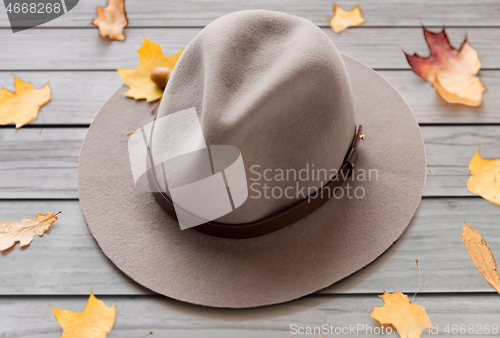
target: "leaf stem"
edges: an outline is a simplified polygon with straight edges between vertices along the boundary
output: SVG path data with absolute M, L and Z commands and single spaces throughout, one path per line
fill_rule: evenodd
M 412 304 L 414 300 L 417 293 L 418 293 L 421 283 L 421 271 L 419 265 L 419 261 L 420 260 L 416 259 L 416 263 L 419 275 L 419 281 L 416 292 L 415 293 L 412 298 L 411 302 Z
M 458 170 L 451 170 L 453 169 L 446 170 L 442 170 L 435 172 L 433 172 L 433 171 L 429 169 L 429 173 L 434 174 L 445 172 L 455 172 L 465 175 L 470 176 L 470 173 L 466 173 Z

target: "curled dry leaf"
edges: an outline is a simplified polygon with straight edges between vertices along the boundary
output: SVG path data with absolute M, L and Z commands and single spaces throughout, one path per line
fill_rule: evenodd
M 471 160 L 469 166 L 469 170 L 470 176 L 467 183 L 467 187 L 470 192 L 476 195 L 479 195 L 488 201 L 492 203 L 500 206 L 500 159 L 483 159 L 478 149 L 478 151 Z
M 51 92 L 49 83 L 39 89 L 34 88 L 31 83 L 26 83 L 14 76 L 15 93 L 4 88 L 0 89 L 0 125 L 6 125 L 11 123 L 15 123 L 17 129 L 31 122 L 37 118 L 40 108 L 49 102 L 51 97 Z
M 500 293 L 500 276 L 497 270 L 497 266 L 495 258 L 491 250 L 482 235 L 476 230 L 464 221 L 464 226 L 462 232 L 462 238 L 466 249 L 475 266 L 488 283 L 494 287 L 496 291 Z
M 58 218 L 54 214 L 52 212 L 45 214 L 37 214 L 35 219 L 26 218 L 19 222 L 12 222 L 0 223 L 0 251 L 6 250 L 14 246 L 18 242 L 20 242 L 20 246 L 23 247 L 29 245 L 33 239 L 35 235 L 41 237 Z
M 375 307 L 371 315 L 376 320 L 381 324 L 386 324 L 391 325 L 397 330 L 401 338 L 420 338 L 422 333 L 424 330 L 432 327 L 431 323 L 425 311 L 425 308 L 410 301 L 408 296 L 396 290 L 393 294 L 385 292 L 379 297 L 384 301 L 384 305 L 381 307 Z
M 345 30 L 349 27 L 359 26 L 365 23 L 366 21 L 362 15 L 362 11 L 359 5 L 356 6 L 349 11 L 346 11 L 341 7 L 335 4 L 334 5 L 333 12 L 334 16 L 331 18 L 327 18 L 330 22 L 331 27 L 335 32 L 339 33 Z
M 457 103 L 472 106 L 479 106 L 482 101 L 482 95 L 486 88 L 477 76 L 481 66 L 477 51 L 465 40 L 457 51 L 450 43 L 444 28 L 440 33 L 433 33 L 424 28 L 424 36 L 430 50 L 430 56 L 425 58 L 416 54 L 410 55 L 405 53 L 407 59 L 414 72 L 426 80 L 430 82 L 444 100 L 451 103 Z
M 102 38 L 108 37 L 111 40 L 125 41 L 124 27 L 128 26 L 128 21 L 126 13 L 124 4 L 125 0 L 108 0 L 108 4 L 107 7 L 103 8 L 99 6 L 97 8 L 97 14 L 98 18 L 92 20 L 92 24 L 99 28 L 99 33 Z
M 142 46 L 137 51 L 139 55 L 140 59 L 138 67 L 134 69 L 116 69 L 124 82 L 124 84 L 130 88 L 124 95 L 136 99 L 136 100 L 145 99 L 149 102 L 155 101 L 161 98 L 163 94 L 163 89 L 153 82 L 150 75 L 155 68 L 164 67 L 173 70 L 183 50 L 173 55 L 169 56 L 164 55 L 161 49 L 160 45 L 156 44 L 145 38 Z
M 111 307 L 107 307 L 102 300 L 97 299 L 91 290 L 91 293 L 85 308 L 83 312 L 78 313 L 67 310 L 63 310 L 52 307 L 56 319 L 63 329 L 63 334 L 60 338 L 105 338 L 114 326 L 116 311 L 116 304 Z

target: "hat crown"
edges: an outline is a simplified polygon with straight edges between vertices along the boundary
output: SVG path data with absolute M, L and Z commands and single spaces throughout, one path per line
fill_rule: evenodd
M 229 145 L 237 147 L 241 151 L 249 188 L 249 196 L 243 205 L 217 221 L 237 224 L 255 221 L 267 217 L 296 203 L 313 190 L 326 184 L 324 171 L 330 176 L 333 170 L 339 169 L 351 143 L 355 128 L 353 100 L 347 71 L 341 56 L 331 41 L 321 29 L 306 19 L 277 12 L 258 10 L 233 13 L 219 18 L 203 29 L 185 49 L 168 82 L 158 113 L 158 118 L 194 107 L 198 114 L 207 145 Z M 162 134 L 153 137 L 154 144 L 162 144 Z

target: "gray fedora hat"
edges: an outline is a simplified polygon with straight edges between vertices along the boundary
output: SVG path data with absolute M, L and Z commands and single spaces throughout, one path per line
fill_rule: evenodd
M 256 10 L 232 13 L 216 20 L 203 29 L 185 49 L 168 81 L 156 119 L 167 118 L 181 112 L 194 112 L 206 145 L 229 145 L 240 151 L 248 190 L 246 198 L 228 213 L 191 229 L 181 230 L 178 214 L 172 211 L 172 186 L 166 184 L 157 191 L 143 191 L 137 188 L 129 160 L 128 133 L 155 121 L 150 104 L 124 97 L 125 86 L 118 90 L 103 106 L 90 126 L 82 147 L 78 170 L 78 185 L 81 208 L 90 230 L 103 252 L 119 269 L 136 282 L 156 292 L 181 301 L 213 307 L 246 308 L 287 302 L 325 288 L 344 279 L 374 261 L 398 239 L 410 222 L 421 200 L 426 180 L 426 162 L 424 144 L 418 124 L 411 110 L 393 86 L 366 65 L 339 52 L 323 31 L 306 19 L 277 12 Z M 152 157 L 159 156 L 175 143 L 174 133 L 168 133 L 160 128 L 151 133 Z M 340 181 L 332 183 L 332 178 L 348 173 Z M 317 197 L 330 186 L 327 197 Z

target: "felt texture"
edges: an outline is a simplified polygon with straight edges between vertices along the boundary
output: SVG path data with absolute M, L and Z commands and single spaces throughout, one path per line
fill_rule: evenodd
M 353 101 L 349 79 L 343 60 L 330 38 L 309 20 L 274 11 L 255 10 L 232 13 L 215 20 L 202 30 L 185 49 L 168 82 L 158 113 L 158 119 L 194 107 L 198 114 L 206 143 L 212 145 L 231 145 L 239 148 L 242 154 L 247 178 L 257 177 L 249 170 L 254 165 L 257 171 L 282 169 L 299 171 L 308 165 L 317 169 L 339 169 L 352 140 L 355 126 Z M 218 219 L 219 222 L 236 224 L 255 221 L 272 215 L 298 202 L 302 197 L 296 194 L 293 198 L 251 198 L 233 212 Z M 171 133 L 155 126 L 152 141 L 153 159 L 163 158 L 170 148 L 185 147 L 171 142 Z M 312 174 L 307 181 L 298 180 L 292 184 L 299 184 L 296 190 L 321 187 L 327 183 L 322 177 L 312 179 Z M 290 185 L 289 181 L 266 181 L 270 190 L 282 191 Z M 194 132 L 192 137 L 186 137 L 188 142 L 199 142 Z
M 304 73 L 291 82 L 281 76 L 284 65 L 271 65 L 262 76 L 266 81 L 259 85 L 245 82 L 246 73 L 243 69 L 238 79 L 218 79 L 215 73 L 210 80 L 196 74 L 200 69 L 183 69 L 183 61 L 199 65 L 218 64 L 206 59 L 199 62 L 196 50 L 206 51 L 203 46 L 189 45 L 173 73 L 160 108 L 162 115 L 190 107 L 175 101 L 189 99 L 177 90 L 190 88 L 180 82 L 182 73 L 191 76 L 190 81 L 205 79 L 202 86 L 192 86 L 193 106 L 198 109 L 207 144 L 228 144 L 240 148 L 246 167 L 252 160 L 279 165 L 280 161 L 288 165 L 303 168 L 306 162 L 337 167 L 345 153 L 344 144 L 350 144 L 354 119 L 349 112 L 350 92 L 345 90 L 351 82 L 355 122 L 362 125 L 366 139 L 360 142 L 357 169 L 377 169 L 379 179 L 348 181 L 352 188 L 364 187 L 365 198 L 333 198 L 312 214 L 285 228 L 262 237 L 240 240 L 212 237 L 191 229 L 180 230 L 179 225 L 162 210 L 151 194 L 135 188 L 128 157 L 127 134 L 152 121 L 151 104 L 132 100 L 121 95 L 127 89 L 123 86 L 104 104 L 90 127 L 83 144 L 79 161 L 78 178 L 80 204 L 89 229 L 106 256 L 121 270 L 138 283 L 156 292 L 178 300 L 213 307 L 244 308 L 281 303 L 301 297 L 329 286 L 356 272 L 374 260 L 392 245 L 407 227 L 419 204 L 424 190 L 426 175 L 425 149 L 419 126 L 408 105 L 390 84 L 367 66 L 345 55 L 339 60 L 334 48 L 319 46 L 327 43 L 321 30 L 311 28 L 306 36 L 287 26 L 294 22 L 300 27 L 309 29 L 303 19 L 273 12 L 252 11 L 238 14 L 235 23 L 241 23 L 247 14 L 260 24 L 250 36 L 257 45 L 261 26 L 266 39 L 281 31 L 272 22 L 258 21 L 259 15 L 283 21 L 285 38 L 291 36 L 309 40 L 322 53 L 328 51 L 334 55 L 308 56 L 313 60 L 331 57 L 332 61 L 326 64 L 335 69 L 312 77 Z M 290 59 L 281 54 L 293 54 L 294 45 L 308 42 L 290 39 L 283 49 L 270 56 L 260 55 L 253 60 L 269 65 L 275 57 L 297 69 L 298 55 Z M 266 207 L 253 201 L 256 210 L 242 209 L 234 218 L 226 217 L 236 223 L 263 216 L 281 207 L 279 203 Z M 238 49 L 224 47 L 233 40 L 226 40 L 223 46 L 215 46 L 244 59 L 252 55 L 253 48 L 241 51 L 244 43 L 237 43 Z M 236 95 L 237 99 L 220 97 L 223 88 Z M 274 78 L 287 84 L 283 87 L 267 83 Z M 218 57 L 226 60 L 226 67 L 236 67 L 221 53 Z M 323 110 L 322 100 L 329 103 L 328 115 Z M 219 98 L 213 102 L 209 97 L 213 90 Z M 205 39 L 197 37 L 194 42 L 203 45 Z M 279 129 L 274 133 L 266 129 L 269 125 Z M 252 98 L 245 101 L 245 89 Z M 233 89 L 240 84 L 249 88 Z M 274 43 L 281 43 L 280 38 L 273 38 Z M 253 105 L 252 99 L 260 100 L 257 105 Z M 294 135 L 302 140 L 295 144 Z M 308 114 L 310 119 L 303 118 L 300 114 Z M 347 69 L 349 81 L 343 77 Z M 281 106 L 289 108 L 289 115 Z M 229 109 L 232 104 L 239 110 Z M 278 69 L 271 77 L 272 69 Z

